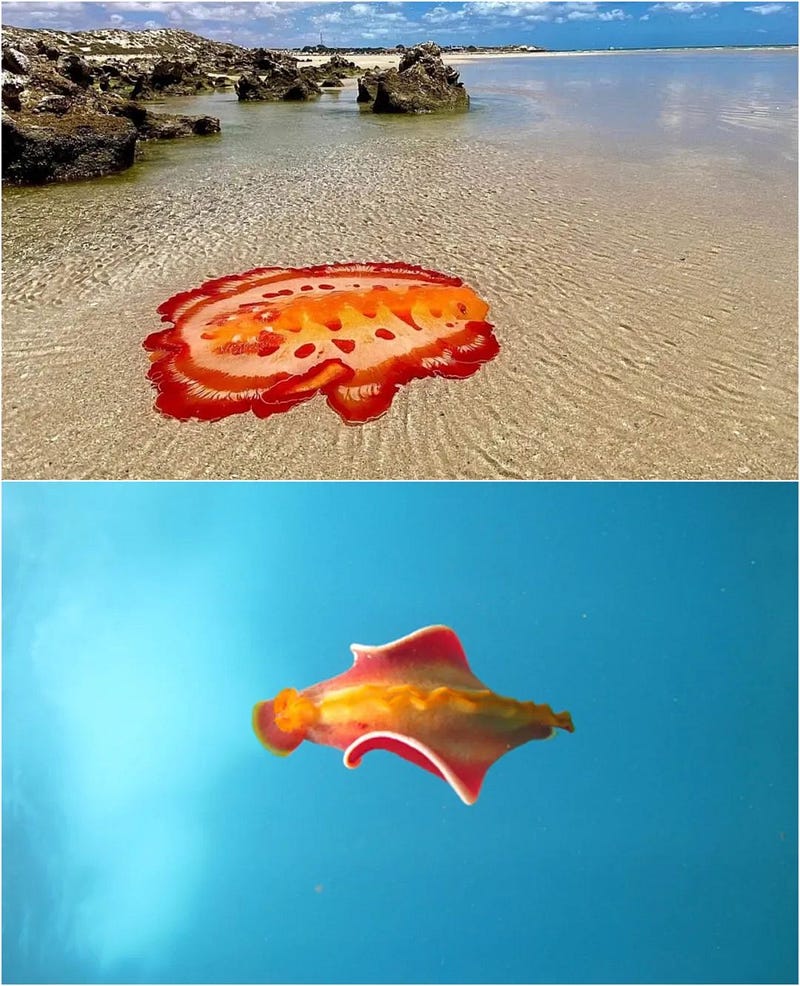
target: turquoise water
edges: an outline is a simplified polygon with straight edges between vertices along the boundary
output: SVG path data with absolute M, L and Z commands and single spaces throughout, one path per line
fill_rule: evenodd
M 3 507 L 3 977 L 5 982 L 788 982 L 796 980 L 797 764 L 797 504 L 794 484 L 398 484 L 150 484 L 6 485 Z M 381 643 L 435 621 L 452 625 L 460 635 L 475 672 L 498 692 L 571 710 L 577 732 L 515 750 L 491 769 L 477 805 L 466 808 L 442 781 L 386 753 L 371 754 L 357 771 L 346 771 L 336 750 L 305 744 L 285 760 L 269 756 L 250 731 L 250 706 L 288 685 L 305 686 L 347 668 L 350 642 Z

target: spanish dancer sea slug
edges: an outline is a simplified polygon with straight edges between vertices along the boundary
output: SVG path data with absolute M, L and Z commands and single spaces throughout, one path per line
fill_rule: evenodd
M 260 418 L 286 411 L 320 393 L 347 424 L 361 424 L 384 415 L 401 385 L 429 375 L 464 379 L 497 354 L 499 346 L 487 319 L 488 305 L 457 277 L 401 263 L 348 263 L 301 268 L 262 268 L 213 280 L 164 302 L 157 311 L 173 326 L 153 333 L 143 343 L 152 360 L 148 376 L 158 391 L 155 407 L 169 417 L 210 421 L 251 410 Z
M 305 739 L 344 750 L 344 765 L 351 768 L 357 767 L 366 752 L 386 749 L 446 780 L 466 805 L 476 801 L 487 770 L 506 752 L 529 741 L 550 738 L 557 728 L 572 732 L 574 728 L 569 712 L 554 713 L 549 705 L 504 698 L 490 690 L 472 673 L 456 633 L 445 626 L 430 626 L 383 646 L 352 645 L 354 663 L 347 672 L 302 690 L 284 689 L 273 700 L 258 702 L 253 709 L 253 726 L 260 741 L 273 753 L 285 757 Z

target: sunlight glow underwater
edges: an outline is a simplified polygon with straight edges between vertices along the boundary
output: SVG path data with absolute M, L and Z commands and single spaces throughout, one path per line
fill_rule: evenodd
M 43 702 L 42 724 L 28 753 L 44 764 L 52 760 L 48 781 L 57 795 L 52 818 L 36 819 L 32 831 L 43 832 L 57 824 L 56 842 L 64 842 L 70 870 L 59 879 L 80 882 L 85 889 L 79 907 L 64 915 L 53 914 L 52 928 L 67 939 L 69 948 L 92 952 L 102 972 L 133 958 L 147 967 L 147 954 L 169 940 L 190 897 L 210 848 L 193 808 L 198 790 L 211 787 L 227 759 L 237 753 L 236 734 L 216 729 L 208 710 L 218 709 L 221 716 L 235 714 L 247 700 L 235 698 L 235 687 L 223 666 L 191 665 L 193 647 L 219 630 L 196 619 L 184 631 L 185 651 L 164 655 L 162 642 L 174 636 L 175 613 L 168 585 L 147 602 L 147 634 L 137 607 L 124 604 L 118 587 L 109 589 L 110 606 L 100 607 L 78 585 L 70 585 L 70 600 L 55 606 L 36 627 L 31 663 Z M 196 708 L 204 709 L 204 728 L 197 722 Z M 3 798 L 14 803 L 14 782 Z M 242 732 L 240 753 L 250 738 Z M 214 733 L 214 743 L 203 741 Z

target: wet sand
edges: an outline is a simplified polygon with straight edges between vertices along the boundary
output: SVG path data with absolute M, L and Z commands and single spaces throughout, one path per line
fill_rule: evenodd
M 224 137 L 150 146 L 146 160 L 124 175 L 95 183 L 4 192 L 4 478 L 323 478 L 794 478 L 796 474 L 796 93 L 784 80 L 796 71 L 796 53 L 713 56 L 622 56 L 602 58 L 602 73 L 581 58 L 507 61 L 502 71 L 486 62 L 463 68 L 475 109 L 459 119 L 386 120 L 352 110 L 351 93 L 323 97 L 316 106 L 238 106 L 230 95 L 170 102 L 176 110 L 222 114 Z M 348 427 L 318 399 L 262 422 L 249 413 L 212 424 L 177 422 L 155 414 L 141 341 L 160 324 L 154 309 L 171 295 L 215 276 L 264 265 L 399 259 L 458 274 L 487 299 L 502 351 L 468 381 L 424 380 L 402 388 L 387 416 L 362 427 Z

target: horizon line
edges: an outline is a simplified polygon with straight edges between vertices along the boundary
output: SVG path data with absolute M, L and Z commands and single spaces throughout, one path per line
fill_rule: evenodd
M 609 46 L 598 48 L 550 48 L 525 42 L 509 42 L 505 44 L 477 44 L 473 42 L 457 44 L 441 44 L 428 37 L 443 51 L 461 51 L 470 48 L 499 51 L 521 48 L 534 49 L 529 53 L 602 53 L 618 51 L 718 50 L 759 48 L 776 49 L 798 48 L 798 42 L 757 42 L 733 44 L 691 44 L 632 46 Z M 216 44 L 223 44 L 248 50 L 246 46 L 209 37 L 184 28 L 167 27 L 117 28 L 113 27 L 72 30 L 44 27 L 24 27 L 0 21 L 0 29 L 10 28 L 26 31 L 43 31 L 69 35 L 111 33 L 119 33 L 136 35 L 169 31 L 188 34 Z M 306 49 L 325 51 L 345 51 L 384 52 L 389 54 L 399 49 L 408 49 L 427 42 L 421 41 L 412 44 L 360 45 L 356 44 L 285 46 L 258 45 L 253 47 L 263 47 L 273 50 L 296 51 L 310 53 Z

